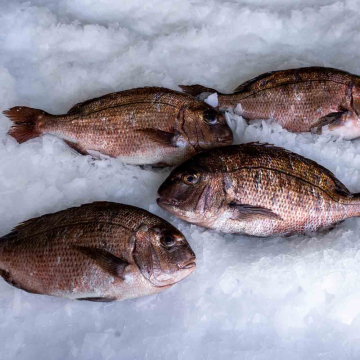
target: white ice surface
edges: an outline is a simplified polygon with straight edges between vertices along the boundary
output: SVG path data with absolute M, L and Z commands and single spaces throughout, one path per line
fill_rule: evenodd
M 286 238 L 259 239 L 221 234 L 185 224 L 158 208 L 155 202 L 157 188 L 168 174 L 167 170 L 153 171 L 125 165 L 114 159 L 95 160 L 75 154 L 59 140 L 47 136 L 19 145 L 6 134 L 11 122 L 1 115 L 0 124 L 0 235 L 4 235 L 22 220 L 95 200 L 112 200 L 140 206 L 166 218 L 184 232 L 197 255 L 197 269 L 190 277 L 160 295 L 112 304 L 76 302 L 25 293 L 0 281 L 0 358 L 22 360 L 74 359 L 99 360 L 136 359 L 262 359 L 290 360 L 311 359 L 360 359 L 360 219 L 347 220 L 330 233 Z M 177 89 L 177 84 L 199 83 L 223 91 L 230 91 L 246 80 L 266 71 L 310 65 L 332 66 L 360 74 L 360 1 L 262 0 L 225 1 L 217 0 L 126 0 L 35 0 L 24 3 L 13 0 L 0 0 L 0 110 L 16 105 L 27 105 L 55 113 L 66 112 L 74 103 L 110 92 L 146 85 L 164 86 Z M 247 127 L 241 117 L 233 115 L 228 120 L 236 130 L 236 142 L 259 141 L 277 144 L 315 160 L 331 170 L 354 192 L 360 192 L 360 141 L 349 142 L 306 134 L 296 135 L 263 121 Z

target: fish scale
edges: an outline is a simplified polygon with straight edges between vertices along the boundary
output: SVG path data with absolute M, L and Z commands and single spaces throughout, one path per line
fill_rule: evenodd
M 349 217 L 360 215 L 360 195 L 351 193 L 331 172 L 313 161 L 281 148 L 266 144 L 251 143 L 209 150 L 196 156 L 174 169 L 158 190 L 160 197 L 157 201 L 159 206 L 186 221 L 206 227 L 230 233 L 243 233 L 256 236 L 291 235 L 297 233 L 305 233 L 330 228 Z M 210 190 L 205 199 L 202 195 L 204 189 Z

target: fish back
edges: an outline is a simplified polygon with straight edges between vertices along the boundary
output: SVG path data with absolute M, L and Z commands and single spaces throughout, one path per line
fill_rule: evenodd
M 127 105 L 131 105 L 136 106 L 136 104 L 150 103 L 156 105 L 160 105 L 164 104 L 171 105 L 174 107 L 180 108 L 185 101 L 195 101 L 192 97 L 183 93 L 160 87 L 145 87 L 143 88 L 137 88 L 119 92 L 110 93 L 103 96 L 87 100 L 74 105 L 68 112 L 68 114 L 76 114 L 87 115 L 110 108 L 116 108 Z
M 281 86 L 309 81 L 331 81 L 348 86 L 352 85 L 358 77 L 347 72 L 333 68 L 319 67 L 304 67 L 302 68 L 292 69 L 268 72 L 249 80 L 238 86 L 234 91 L 234 93 L 244 93 L 244 96 L 250 96 L 257 92 L 266 90 Z
M 291 175 L 297 178 L 321 189 L 332 195 L 335 199 L 340 200 L 344 197 L 351 195 L 348 189 L 335 177 L 333 173 L 315 162 L 285 149 L 271 145 L 258 143 L 249 143 L 247 144 L 228 146 L 197 155 L 198 160 L 201 167 L 208 171 L 214 172 L 234 173 L 242 169 L 252 169 L 261 168 L 274 170 L 280 173 Z

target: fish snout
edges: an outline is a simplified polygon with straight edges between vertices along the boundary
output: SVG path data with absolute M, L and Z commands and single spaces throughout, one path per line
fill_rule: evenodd
M 175 206 L 178 202 L 174 199 L 168 199 L 164 197 L 158 197 L 156 201 L 159 206 L 164 205 L 168 205 Z
M 171 181 L 167 180 L 165 180 L 160 186 L 158 190 L 158 195 L 160 196 L 156 199 L 157 203 L 160 207 L 175 206 L 178 204 L 177 196 L 176 195 L 176 186 L 175 189 Z
M 181 264 L 179 264 L 179 268 L 184 269 L 191 269 L 196 267 L 196 259 L 195 255 L 191 250 L 192 253 L 192 257 L 188 260 L 184 262 Z
M 224 130 L 224 132 L 217 138 L 218 142 L 227 145 L 231 145 L 233 142 L 233 134 L 231 130 L 232 129 L 227 129 L 229 130 Z
M 213 126 L 213 131 L 214 135 L 216 134 L 215 139 L 216 137 L 217 142 L 223 145 L 231 145 L 233 142 L 233 133 L 231 129 L 228 125 L 225 116 L 221 114 L 221 117 L 217 117 L 219 118 L 219 123 Z

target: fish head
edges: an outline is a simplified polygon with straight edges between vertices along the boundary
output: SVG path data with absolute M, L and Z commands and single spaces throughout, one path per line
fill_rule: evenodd
M 223 203 L 224 193 L 222 175 L 214 173 L 206 166 L 202 166 L 197 160 L 205 155 L 205 153 L 201 153 L 174 169 L 158 190 L 159 197 L 156 202 L 160 207 L 168 211 L 174 215 L 188 222 L 207 227 L 213 222 L 215 218 L 221 214 L 223 210 Z
M 134 259 L 142 275 L 156 287 L 165 287 L 173 285 L 186 277 L 192 273 L 196 267 L 196 256 L 183 234 L 169 223 L 161 219 L 154 225 L 144 225 L 140 227 L 136 233 L 135 240 Z
M 185 138 L 187 138 L 190 144 L 199 152 L 205 149 L 223 146 L 232 144 L 233 140 L 233 135 L 231 130 L 226 121 L 225 117 L 221 112 L 207 104 L 202 102 L 196 102 L 196 103 L 182 109 L 182 116 L 179 116 L 178 121 L 179 130 Z

